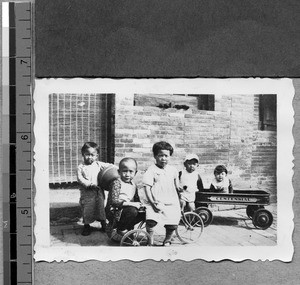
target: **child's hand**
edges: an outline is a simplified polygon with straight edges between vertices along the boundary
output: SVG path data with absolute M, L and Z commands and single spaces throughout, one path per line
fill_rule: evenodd
M 164 210 L 164 204 L 159 202 L 158 202 L 154 204 L 154 208 L 153 206 L 155 212 L 163 212 Z
M 88 187 L 91 189 L 99 191 L 100 189 L 100 187 L 95 184 L 92 184 Z
M 186 188 L 185 189 L 186 186 L 182 187 L 178 187 L 177 191 L 180 193 L 182 193 Z

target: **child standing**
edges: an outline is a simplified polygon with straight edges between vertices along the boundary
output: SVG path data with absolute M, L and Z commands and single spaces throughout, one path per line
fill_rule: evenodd
M 224 165 L 218 165 L 214 170 L 214 174 L 215 178 L 213 180 L 211 184 L 210 189 L 212 191 L 220 193 L 233 193 L 233 189 L 232 184 L 230 180 L 227 176 L 228 171 Z
M 173 153 L 173 147 L 168 143 L 164 141 L 154 143 L 152 150 L 156 163 L 148 168 L 143 177 L 143 181 L 145 192 L 147 198 L 146 209 L 146 228 L 151 237 L 151 241 L 153 244 L 153 238 L 154 228 L 158 222 L 162 222 L 165 226 L 166 232 L 165 238 L 163 244 L 165 246 L 171 245 L 172 236 L 179 223 L 181 214 L 179 201 L 177 191 L 179 189 L 178 172 L 175 167 L 168 165 L 169 160 Z
M 100 171 L 112 165 L 113 164 L 98 161 L 99 147 L 96 143 L 92 142 L 86 142 L 82 147 L 81 151 L 83 159 L 83 163 L 80 164 L 77 169 L 77 179 L 79 184 L 80 192 L 80 203 L 82 211 L 84 227 L 82 233 L 83 236 L 88 236 L 91 232 L 90 223 L 92 223 L 96 220 L 101 222 L 101 231 L 105 231 L 106 225 L 106 218 L 104 206 L 104 202 L 105 198 L 104 189 L 102 189 L 97 185 L 98 183 L 97 179 Z
M 180 200 L 181 208 L 183 211 L 185 207 L 190 211 L 194 211 L 195 209 L 195 195 L 196 191 L 204 189 L 203 188 L 203 183 L 199 173 L 196 170 L 198 166 L 199 160 L 198 156 L 195 154 L 188 154 L 185 159 L 184 163 L 185 169 L 179 172 L 179 177 L 180 187 L 182 188 L 182 192 L 180 194 Z
M 131 158 L 123 158 L 119 164 L 119 173 L 120 177 L 116 179 L 110 184 L 109 189 L 108 199 L 106 207 L 106 211 L 107 217 L 111 223 L 115 217 L 116 221 L 117 234 L 122 237 L 126 232 L 133 229 L 135 224 L 141 221 L 145 218 L 145 212 L 140 212 L 139 210 L 142 206 L 139 200 L 136 184 L 132 181 L 137 172 L 137 163 L 135 159 Z

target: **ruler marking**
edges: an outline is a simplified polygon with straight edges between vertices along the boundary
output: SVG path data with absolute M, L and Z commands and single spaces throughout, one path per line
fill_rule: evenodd
M 19 58 L 31 59 L 31 57 L 29 56 L 9 56 L 9 60 L 11 58 L 21 59 Z
M 31 187 L 23 187 L 21 186 L 31 185 L 31 170 L 23 166 L 26 164 L 31 165 L 31 159 L 28 159 L 27 153 L 31 154 L 31 107 L 31 95 L 32 80 L 32 57 L 31 52 L 32 48 L 31 15 L 32 11 L 31 2 L 10 2 L 2 4 L 2 7 L 7 7 L 2 15 L 8 16 L 8 64 L 7 69 L 9 97 L 8 101 L 9 121 L 9 130 L 8 134 L 9 140 L 9 173 L 7 185 L 7 195 L 8 201 L 4 203 L 3 208 L 9 210 L 4 213 L 4 229 L 3 234 L 6 247 L 3 252 L 4 264 L 4 278 L 5 284 L 32 284 L 32 255 L 33 251 L 32 240 L 32 203 L 27 207 L 21 207 L 18 205 L 27 204 L 26 199 L 32 201 L 31 192 Z M 23 251 L 18 251 L 17 247 L 23 247 Z M 21 69 L 19 64 L 23 64 Z M 19 191 L 20 189 L 28 192 Z M 27 109 L 23 110 L 25 105 Z M 25 131 L 20 131 L 25 128 Z M 24 262 L 24 255 L 26 259 Z
M 10 86 L 9 89 L 9 113 L 15 115 L 16 115 L 16 88 L 12 86 Z
M 17 266 L 17 262 L 15 261 L 11 261 L 10 263 L 11 267 L 10 269 L 12 274 L 10 275 L 11 281 L 12 282 L 8 284 L 16 284 L 17 280 L 17 277 L 15 273 L 16 273 L 18 268 Z

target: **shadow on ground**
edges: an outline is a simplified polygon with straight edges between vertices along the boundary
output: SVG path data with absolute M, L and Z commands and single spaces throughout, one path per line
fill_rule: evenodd
M 243 226 L 240 224 L 246 220 L 242 218 L 241 218 L 221 217 L 223 216 L 214 216 L 212 221 L 211 224 L 212 225 L 216 225 L 231 226 L 235 226 L 239 227 Z

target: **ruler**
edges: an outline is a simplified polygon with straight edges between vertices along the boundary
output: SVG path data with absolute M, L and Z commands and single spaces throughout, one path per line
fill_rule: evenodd
M 32 6 L 31 2 L 4 2 L 2 8 L 2 101 L 3 173 L 3 246 L 4 280 L 3 284 L 32 284 L 32 273 L 33 269 L 32 254 L 33 243 L 32 230 L 32 146 L 31 142 L 32 134 L 31 118 L 32 82 Z

